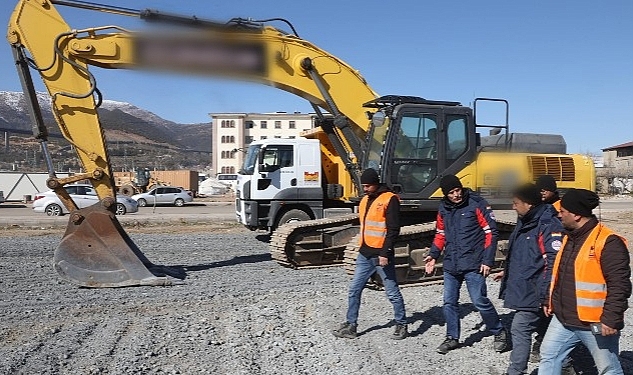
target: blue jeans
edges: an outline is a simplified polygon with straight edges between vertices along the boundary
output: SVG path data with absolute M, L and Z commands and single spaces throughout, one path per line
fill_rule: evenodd
M 397 283 L 396 278 L 395 267 L 393 258 L 389 259 L 389 264 L 384 267 L 379 266 L 377 257 L 368 258 L 359 253 L 356 262 L 356 266 L 354 276 L 349 288 L 348 301 L 347 322 L 356 325 L 358 317 L 362 292 L 367 282 L 376 271 L 383 281 L 387 297 L 393 306 L 395 320 L 397 324 L 407 324 L 404 301 Z
M 560 375 L 563 361 L 580 341 L 587 347 L 593 358 L 599 374 L 609 375 L 624 374 L 618 358 L 619 348 L 619 333 L 612 336 L 608 336 L 594 335 L 590 330 L 586 329 L 565 326 L 554 316 L 551 321 L 541 347 L 541 361 L 539 365 L 539 374 L 543 375 L 556 374 Z
M 510 356 L 510 364 L 507 371 L 508 375 L 518 375 L 523 374 L 527 368 L 527 364 L 530 356 L 532 339 L 532 333 L 537 330 L 542 320 L 546 319 L 542 313 L 537 311 L 516 311 L 512 321 L 511 331 L 512 343 L 512 350 Z
M 488 330 L 495 335 L 499 333 L 504 329 L 496 310 L 487 296 L 487 289 L 486 280 L 480 272 L 471 271 L 466 273 L 452 274 L 448 272 L 444 272 L 444 304 L 443 309 L 446 322 L 447 332 L 447 337 L 459 340 L 460 334 L 460 321 L 458 301 L 462 284 L 465 280 L 471 300 L 475 307 L 480 313 L 483 320 Z

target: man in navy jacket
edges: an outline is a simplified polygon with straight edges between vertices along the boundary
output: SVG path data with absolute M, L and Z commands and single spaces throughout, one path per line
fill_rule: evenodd
M 507 334 L 500 320 L 497 312 L 487 295 L 486 279 L 494 262 L 497 244 L 497 230 L 494 216 L 486 200 L 470 190 L 463 187 L 459 178 L 453 175 L 446 175 L 439 181 L 444 197 L 437 212 L 436 233 L 429 255 L 425 260 L 427 273 L 433 273 L 437 260 L 443 252 L 444 286 L 444 302 L 443 309 L 446 321 L 447 335 L 445 340 L 437 349 L 438 353 L 444 354 L 459 347 L 460 326 L 458 301 L 461 287 L 465 280 L 471 300 L 475 307 L 479 311 L 488 330 L 495 335 L 494 348 L 497 352 L 505 351 L 508 346 Z
M 504 271 L 493 275 L 494 280 L 502 280 L 500 298 L 504 299 L 504 307 L 516 310 L 510 331 L 513 345 L 507 375 L 519 375 L 525 372 L 530 354 L 532 333 L 542 324 L 545 318 L 541 307 L 547 302 L 553 262 L 562 244 L 562 225 L 553 206 L 542 202 L 540 189 L 535 184 L 526 184 L 516 189 L 513 195 L 513 208 L 517 213 L 519 218 L 515 229 L 509 238 L 509 247 Z

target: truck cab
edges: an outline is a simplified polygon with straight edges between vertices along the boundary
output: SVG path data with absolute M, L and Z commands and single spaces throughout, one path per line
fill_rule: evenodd
M 322 172 L 319 140 L 313 139 L 286 139 L 279 138 L 253 142 L 247 150 L 243 165 L 238 174 L 236 197 L 236 213 L 238 222 L 252 230 L 261 229 L 271 230 L 284 223 L 323 217 L 324 199 L 322 184 Z

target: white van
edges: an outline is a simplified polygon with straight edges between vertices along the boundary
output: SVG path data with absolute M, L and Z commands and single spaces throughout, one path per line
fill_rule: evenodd
M 234 192 L 237 188 L 237 183 L 238 175 L 236 174 L 227 174 L 221 173 L 216 175 L 216 179 L 221 183 L 226 185 L 232 189 Z

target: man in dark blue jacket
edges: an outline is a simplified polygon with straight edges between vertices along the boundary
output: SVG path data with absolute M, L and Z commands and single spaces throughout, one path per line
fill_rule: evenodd
M 531 347 L 531 337 L 545 318 L 542 311 L 542 306 L 547 301 L 553 262 L 562 244 L 562 224 L 557 217 L 558 213 L 551 204 L 543 204 L 540 190 L 535 184 L 526 184 L 516 189 L 513 196 L 513 208 L 517 213 L 519 218 L 515 229 L 509 238 L 509 247 L 504 271 L 493 275 L 494 280 L 502 280 L 500 298 L 504 299 L 504 307 L 516 310 L 511 326 L 512 350 L 507 374 L 512 375 L 522 374 L 526 371 Z
M 438 353 L 444 354 L 459 347 L 460 326 L 458 301 L 461 287 L 465 280 L 471 300 L 481 315 L 488 330 L 495 335 L 494 348 L 498 353 L 507 349 L 508 343 L 507 334 L 494 307 L 487 296 L 486 279 L 494 262 L 497 244 L 497 230 L 494 216 L 486 200 L 470 190 L 463 187 L 458 177 L 448 174 L 441 179 L 440 184 L 444 197 L 440 205 L 437 217 L 436 234 L 429 255 L 425 260 L 427 273 L 432 273 L 437 260 L 443 252 L 444 286 L 444 304 L 443 309 L 446 321 L 447 335 L 445 340 L 437 349 Z

